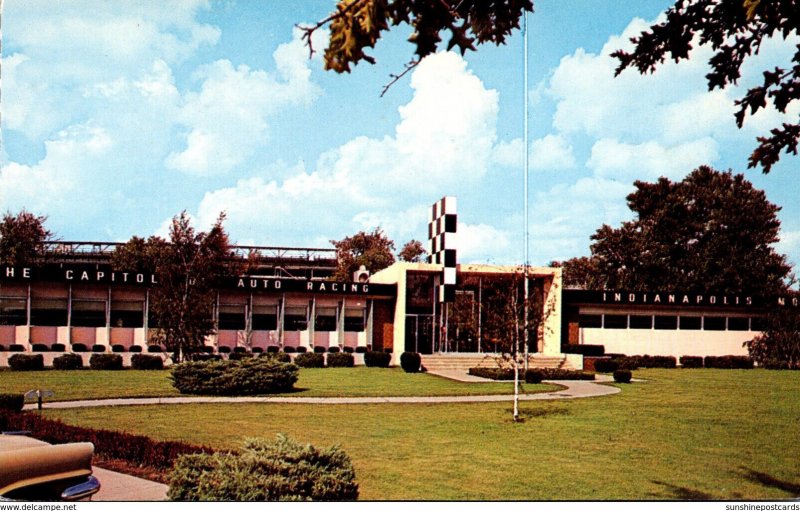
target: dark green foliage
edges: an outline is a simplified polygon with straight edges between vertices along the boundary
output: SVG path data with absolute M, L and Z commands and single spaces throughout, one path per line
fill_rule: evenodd
M 6 349 L 7 349 L 5 345 L 0 344 L 0 352 L 6 351 Z
M 302 368 L 321 368 L 325 367 L 325 359 L 323 354 L 319 353 L 302 353 L 295 356 L 294 363 L 298 366 Z
M 704 360 L 704 365 L 706 368 L 729 369 L 753 369 L 754 365 L 753 359 L 745 356 L 740 356 L 728 355 L 726 356 L 706 356 Z
M 514 373 L 512 368 L 505 368 L 493 367 L 489 368 L 483 367 L 476 367 L 468 369 L 468 374 L 474 376 L 495 380 L 514 380 Z
M 45 418 L 38 414 L 26 413 L 13 413 L 0 411 L 0 430 L 20 430 L 31 431 L 32 437 L 54 444 L 77 442 L 91 442 L 94 446 L 96 455 L 105 459 L 123 460 L 135 466 L 147 467 L 159 471 L 170 469 L 179 455 L 192 453 L 213 452 L 209 449 L 178 442 L 158 442 L 143 436 L 114 431 L 89 429 L 65 424 L 59 421 Z
M 355 353 L 365 353 L 368 351 L 367 347 L 363 346 L 359 346 L 355 348 Z
M 24 352 L 25 350 L 25 346 L 20 344 L 11 344 L 9 347 L 9 352 Z
M 233 352 L 236 353 L 246 353 L 247 351 L 246 347 L 238 346 L 233 348 Z
M 640 368 L 673 368 L 677 367 L 677 360 L 673 356 L 667 356 L 634 355 L 615 359 L 619 364 L 619 368 L 622 369 L 634 370 Z
M 355 351 L 353 347 L 347 346 L 345 346 L 341 349 L 346 353 L 354 353 Z
M 328 353 L 327 358 L 327 366 L 332 368 L 341 367 L 354 367 L 354 355 L 347 353 Z
M 520 375 L 520 379 L 524 379 L 528 383 L 539 383 L 543 380 L 595 380 L 594 373 L 582 371 L 548 368 L 534 368 L 527 371 L 524 376 Z M 495 380 L 506 381 L 510 381 L 514 379 L 514 372 L 512 368 L 487 368 L 478 367 L 469 369 L 469 374 L 472 375 Z M 522 373 L 522 368 L 519 372 Z
M 341 501 L 350 501 L 358 499 L 358 487 L 353 466 L 349 456 L 337 447 L 322 450 L 310 445 L 301 445 L 280 434 L 274 444 L 261 439 L 248 439 L 239 453 L 194 454 L 183 456 L 178 459 L 169 477 L 168 499 L 176 501 L 280 501 L 284 500 Z
M 129 347 L 129 352 L 134 353 L 141 353 L 142 351 L 142 346 L 138 345 L 133 345 Z
M 800 294 L 794 293 L 785 299 L 787 304 L 775 306 L 767 315 L 765 319 L 765 325 L 762 333 L 744 344 L 748 350 L 750 357 L 762 366 L 776 368 L 789 368 L 800 369 L 800 308 L 797 304 L 800 299 Z
M 163 350 L 161 346 L 157 344 L 152 344 L 147 346 L 147 351 L 151 353 L 159 353 L 163 352 Z
M 46 352 L 50 351 L 48 345 L 44 344 L 40 344 L 36 343 L 38 344 L 33 344 L 31 348 L 31 351 L 36 352 Z
M 404 371 L 408 373 L 415 373 L 420 371 L 421 367 L 421 357 L 419 353 L 409 352 L 402 353 L 400 358 L 401 366 Z
M 383 352 L 378 352 L 370 351 L 365 353 L 364 354 L 364 362 L 367 367 L 377 367 L 388 368 L 390 364 L 391 360 L 391 355 Z
M 56 343 L 52 345 L 51 344 L 50 350 L 53 352 L 64 352 L 66 351 L 66 347 L 64 344 L 60 343 Z
M 276 353 L 271 353 L 264 355 L 260 355 L 263 357 L 269 357 L 280 362 L 284 362 L 287 363 L 292 362 L 291 356 L 289 354 L 280 352 L 274 352 Z
M 543 375 L 541 372 L 534 370 L 528 370 L 525 374 L 525 383 L 530 384 L 538 384 L 542 382 Z
M 0 222 L 0 265 L 15 266 L 24 266 L 34 263 L 37 258 L 43 255 L 43 243 L 49 240 L 53 235 L 44 226 L 46 216 L 37 216 L 24 210 L 14 215 L 7 211 Z
M 118 353 L 125 352 L 126 350 L 124 345 L 116 344 L 115 344 L 111 346 L 111 348 L 113 353 Z
M 173 366 L 170 378 L 174 387 L 184 394 L 223 395 L 255 395 L 291 391 L 298 377 L 298 365 L 279 361 L 275 358 L 267 356 L 235 361 L 212 360 L 203 362 L 186 362 Z
M 72 351 L 77 353 L 78 352 L 87 352 L 88 350 L 87 346 L 85 344 L 81 343 L 73 343 L 71 347 Z
M 161 357 L 156 355 L 134 354 L 131 358 L 131 368 L 137 370 L 160 370 L 164 368 L 164 362 Z
M 294 347 L 290 346 L 285 346 L 283 349 L 284 353 L 295 353 L 296 351 L 296 349 Z
M 44 364 L 43 355 L 39 354 L 33 355 L 19 354 L 15 354 L 8 359 L 8 363 L 11 369 L 15 371 L 39 371 L 44 369 Z
M 352 236 L 339 240 L 330 240 L 337 251 L 338 260 L 337 269 L 333 277 L 336 281 L 351 281 L 354 273 L 363 265 L 370 273 L 374 273 L 387 267 L 394 263 L 394 242 L 388 238 L 380 228 L 376 228 L 373 232 L 366 232 L 362 231 Z
M 117 354 L 102 354 L 99 353 L 91 355 L 89 362 L 90 369 L 101 370 L 121 370 L 123 366 L 122 356 Z
M 280 352 L 280 350 L 278 346 L 268 346 L 267 349 L 267 353 L 276 353 Z M 254 348 L 254 352 L 255 350 L 257 348 Z
M 530 370 L 540 374 L 542 380 L 595 380 L 595 374 L 590 372 L 573 370 L 550 368 L 539 368 Z
M 240 360 L 254 357 L 254 353 L 238 352 L 234 352 L 229 355 L 228 359 L 231 360 Z
M 299 346 L 294 350 L 298 353 L 306 353 L 308 350 L 308 348 L 304 346 Z M 289 353 L 289 351 L 285 350 L 287 353 Z
M 94 353 L 104 353 L 106 350 L 106 346 L 104 345 L 93 345 L 91 351 Z
M 632 374 L 630 370 L 621 369 L 623 370 L 617 370 L 613 372 L 614 381 L 620 383 L 630 383 L 632 378 Z
M 605 351 L 604 345 L 576 344 L 567 344 L 562 346 L 562 352 L 566 354 L 578 354 L 586 356 L 599 357 L 604 355 Z
M 598 359 L 594 361 L 594 369 L 596 372 L 607 373 L 612 373 L 618 370 L 620 365 L 616 360 L 610 359 Z
M 65 354 L 54 358 L 52 364 L 54 369 L 61 370 L 73 370 L 83 368 L 83 359 L 80 355 L 73 353 L 65 353 Z
M 218 348 L 218 352 L 223 354 L 227 354 L 232 352 L 231 348 L 227 346 L 221 346 Z
M 0 410 L 3 410 L 15 412 L 19 412 L 23 409 L 24 403 L 24 394 L 0 393 Z
M 684 368 L 703 368 L 703 357 L 699 356 L 683 356 L 679 358 L 680 364 Z
M 330 346 L 327 351 L 330 353 L 338 353 L 341 351 L 339 347 L 337 346 Z
M 313 348 L 313 352 L 316 353 L 324 353 L 326 352 L 326 348 L 322 346 L 314 346 Z

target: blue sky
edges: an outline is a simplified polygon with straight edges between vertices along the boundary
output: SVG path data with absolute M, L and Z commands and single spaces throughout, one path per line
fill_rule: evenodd
M 329 240 L 380 226 L 398 243 L 425 238 L 428 206 L 444 195 L 458 196 L 460 261 L 511 263 L 523 261 L 523 105 L 522 36 L 516 33 L 504 47 L 486 46 L 464 57 L 449 52 L 430 56 L 380 98 L 382 88 L 413 54 L 402 28 L 382 39 L 373 53 L 378 65 L 361 64 L 346 76 L 323 71 L 319 56 L 310 59 L 294 25 L 324 19 L 335 1 L 190 0 L 169 2 L 4 0 L 2 18 L 2 150 L 0 154 L 0 210 L 15 212 L 22 208 L 48 216 L 48 227 L 64 240 L 125 240 L 134 235 L 165 234 L 170 217 L 186 209 L 203 230 L 224 210 L 232 239 L 239 244 L 329 247 Z M 777 248 L 796 264 L 800 245 L 797 158 L 786 157 L 766 176 L 745 166 L 756 137 L 781 120 L 777 112 L 764 111 L 737 130 L 733 118 L 733 100 L 741 95 L 741 88 L 708 93 L 705 80 L 709 49 L 697 48 L 690 62 L 666 65 L 651 77 L 628 71 L 615 80 L 610 54 L 654 20 L 672 2 L 659 0 L 617 2 L 540 0 L 529 19 L 530 185 L 531 263 L 536 264 L 588 254 L 591 234 L 604 223 L 614 226 L 631 217 L 624 200 L 636 179 L 651 181 L 663 175 L 678 180 L 702 163 L 743 173 L 781 207 L 782 239 Z M 787 61 L 797 40 L 767 42 L 756 62 L 745 66 L 740 87 L 756 82 L 765 66 Z

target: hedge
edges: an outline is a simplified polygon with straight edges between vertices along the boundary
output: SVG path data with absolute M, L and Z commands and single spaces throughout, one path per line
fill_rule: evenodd
M 299 353 L 304 353 L 308 352 L 308 348 L 304 346 L 300 346 L 296 347 L 296 352 Z
M 73 352 L 87 352 L 88 350 L 87 346 L 85 344 L 81 343 L 75 343 L 73 344 L 72 344 L 71 348 Z
M 272 345 L 267 347 L 267 353 L 279 353 L 280 351 L 279 347 L 277 346 Z M 254 348 L 254 352 L 256 349 L 257 348 Z
M 56 343 L 52 345 L 51 344 L 50 350 L 53 352 L 65 352 L 66 350 L 66 345 L 61 343 Z
M 121 355 L 115 354 L 104 354 L 99 353 L 91 355 L 89 363 L 90 368 L 96 370 L 121 370 L 123 367 Z
M 254 355 L 255 354 L 244 352 L 235 351 L 229 355 L 228 359 L 231 360 L 241 360 L 254 357 Z
M 387 353 L 381 352 L 369 351 L 364 354 L 364 362 L 367 367 L 375 367 L 388 368 L 391 362 L 391 355 Z
M 49 352 L 50 350 L 48 345 L 44 344 L 37 343 L 32 345 L 31 350 L 31 351 L 36 352 Z
M 20 412 L 24 405 L 24 394 L 6 393 L 0 393 L 0 410 L 15 412 Z
M 134 353 L 140 353 L 144 350 L 142 350 L 142 346 L 138 345 L 133 345 L 129 347 L 129 352 Z
M 8 363 L 11 369 L 15 371 L 39 371 L 44 370 L 44 364 L 43 355 L 39 354 L 34 355 L 20 354 L 15 354 L 8 359 Z
M 321 368 L 325 367 L 325 359 L 323 354 L 317 353 L 302 353 L 295 356 L 294 363 L 298 366 L 302 368 Z
M 111 345 L 111 351 L 114 353 L 118 353 L 125 352 L 127 348 L 123 345 L 117 344 L 113 344 L 115 345 Z
M 282 350 L 286 353 L 295 353 L 296 351 L 294 347 L 290 346 L 285 346 Z
M 99 345 L 95 344 L 94 346 L 93 344 L 91 351 L 94 353 L 102 353 L 106 352 L 106 346 L 104 345 Z
M 327 366 L 331 368 L 344 367 L 354 367 L 354 356 L 348 353 L 334 352 L 332 353 L 328 353 L 327 358 Z
M 753 369 L 754 365 L 754 361 L 749 357 L 743 356 L 726 355 L 728 356 L 706 356 L 704 360 L 704 366 L 707 368 L 730 369 Z
M 11 352 L 24 352 L 25 350 L 25 346 L 20 344 L 11 344 L 9 347 L 8 351 Z
M 569 354 L 578 354 L 586 356 L 592 356 L 596 357 L 605 355 L 605 350 L 604 345 L 580 344 L 566 344 L 562 346 L 562 353 Z
M 640 368 L 673 368 L 677 367 L 677 361 L 675 357 L 671 356 L 661 356 L 639 355 L 629 356 L 616 359 L 618 361 L 620 369 L 634 370 Z
M 54 369 L 61 370 L 70 370 L 81 369 L 83 366 L 83 360 L 82 356 L 74 353 L 65 353 L 65 354 L 54 358 L 52 364 Z
M 158 353 L 163 352 L 163 350 L 161 346 L 156 344 L 152 344 L 147 346 L 147 351 L 150 353 Z
M 176 501 L 303 501 L 352 501 L 358 499 L 358 486 L 350 457 L 336 446 L 326 449 L 319 449 L 309 444 L 301 445 L 282 435 L 278 435 L 277 442 L 270 443 L 262 439 L 248 439 L 239 453 L 196 454 L 181 456 L 177 461 L 169 477 L 168 499 Z
M 341 351 L 339 347 L 337 346 L 332 346 L 328 348 L 328 353 L 338 353 Z
M 549 368 L 534 368 L 525 373 L 524 378 L 520 374 L 520 379 L 524 379 L 528 383 L 539 383 L 543 380 L 595 380 L 594 373 L 583 371 Z M 472 375 L 496 380 L 509 381 L 514 379 L 514 372 L 512 368 L 487 368 L 477 367 L 469 369 L 469 374 Z
M 239 361 L 233 360 L 213 360 L 202 362 L 186 362 L 173 366 L 170 377 L 174 387 L 184 394 L 223 395 L 235 396 L 242 395 L 256 395 L 291 391 L 298 378 L 298 366 L 292 363 L 283 362 L 273 357 L 258 357 Z
M 421 366 L 421 357 L 419 353 L 411 352 L 405 352 L 401 354 L 400 360 L 401 366 L 404 371 L 408 373 L 413 373 L 420 372 Z
M 355 348 L 355 353 L 367 353 L 369 350 L 364 346 L 359 346 Z
M 164 368 L 164 361 L 159 355 L 135 354 L 131 358 L 131 368 L 137 370 L 160 370 Z
M 632 374 L 630 370 L 617 370 L 613 372 L 614 381 L 620 383 L 630 383 L 632 378 Z
M 703 357 L 699 356 L 681 356 L 679 360 L 680 364 L 682 368 L 703 368 Z
M 619 362 L 613 359 L 596 359 L 594 362 L 594 369 L 596 372 L 607 373 L 612 373 L 618 370 L 620 366 Z
M 316 353 L 324 353 L 326 352 L 326 348 L 322 346 L 314 346 L 313 348 L 313 352 Z

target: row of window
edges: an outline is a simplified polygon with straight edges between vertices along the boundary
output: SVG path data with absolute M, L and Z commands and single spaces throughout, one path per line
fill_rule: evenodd
M 244 330 L 246 326 L 246 313 L 243 305 L 221 305 L 218 313 L 219 329 L 224 330 Z M 284 309 L 284 331 L 301 331 L 308 330 L 310 321 L 309 306 L 291 306 L 287 305 Z M 252 313 L 252 330 L 278 330 L 278 310 L 276 305 L 271 306 L 254 306 Z M 322 332 L 327 331 L 332 332 L 338 329 L 338 307 L 323 307 L 319 306 L 315 308 L 314 325 L 314 330 Z M 347 332 L 360 332 L 365 330 L 366 318 L 366 310 L 362 308 L 345 309 L 343 330 Z
M 667 315 L 631 315 L 609 314 L 580 314 L 578 323 L 580 328 L 629 329 L 684 330 L 733 331 L 763 331 L 763 323 L 761 318 L 754 317 L 724 316 L 689 316 Z

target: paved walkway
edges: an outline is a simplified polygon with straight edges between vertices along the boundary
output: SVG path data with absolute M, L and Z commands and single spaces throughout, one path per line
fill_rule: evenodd
M 92 497 L 91 501 L 167 501 L 167 485 L 147 480 L 97 467 L 93 467 L 93 474 L 101 481 L 101 490 Z

